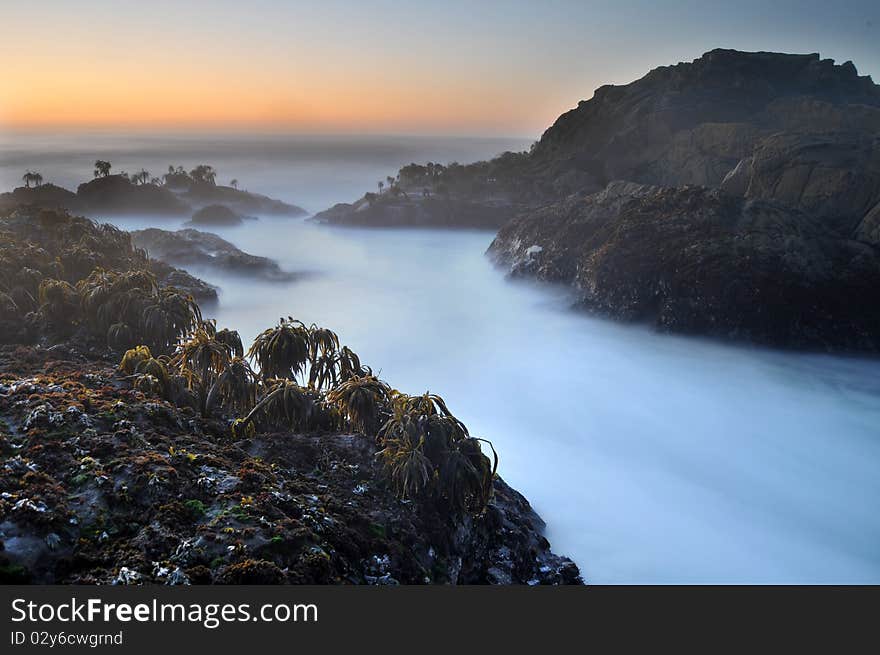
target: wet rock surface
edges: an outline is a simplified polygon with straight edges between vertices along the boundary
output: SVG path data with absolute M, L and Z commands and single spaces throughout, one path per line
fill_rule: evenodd
M 522 496 L 497 479 L 494 497 L 485 513 L 455 519 L 427 505 L 399 500 L 377 472 L 374 440 L 355 434 L 310 435 L 275 433 L 234 440 L 224 421 L 205 419 L 122 385 L 111 362 L 98 355 L 80 352 L 72 343 L 52 347 L 0 346 L 0 579 L 6 582 L 113 584 L 248 584 L 299 583 L 418 584 L 429 583 L 564 584 L 580 582 L 578 569 L 569 559 L 553 554 L 541 532 L 543 524 Z
M 183 191 L 179 197 L 192 207 L 197 208 L 213 205 L 222 205 L 241 215 L 270 215 L 294 217 L 304 216 L 308 213 L 301 207 L 259 194 L 227 186 L 199 183 L 191 183 Z
M 880 256 L 875 245 L 844 237 L 830 228 L 827 221 L 773 201 L 746 199 L 699 187 L 665 188 L 617 181 L 599 193 L 571 198 L 520 217 L 501 228 L 488 253 L 513 274 L 573 285 L 581 307 L 622 320 L 650 322 L 664 330 L 694 334 L 704 334 L 787 347 L 875 351 L 880 347 Z
M 153 228 L 131 232 L 132 241 L 137 246 L 144 249 L 153 257 L 172 265 L 205 267 L 228 273 L 257 277 L 272 281 L 288 281 L 296 278 L 296 274 L 283 271 L 273 260 L 243 252 L 231 243 L 215 234 L 189 228 L 176 231 L 170 231 Z
M 198 226 L 203 225 L 208 226 L 212 225 L 219 226 L 234 226 L 242 224 L 246 218 L 253 218 L 243 216 L 224 205 L 213 204 L 204 207 L 194 212 L 189 224 Z

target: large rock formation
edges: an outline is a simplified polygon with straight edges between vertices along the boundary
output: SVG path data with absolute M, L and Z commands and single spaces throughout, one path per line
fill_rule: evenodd
M 774 201 L 750 200 L 699 187 L 668 188 L 616 181 L 599 193 L 570 198 L 510 222 L 499 233 L 489 252 L 516 275 L 572 284 L 583 307 L 622 320 L 649 321 L 664 330 L 735 338 L 781 346 L 831 349 L 880 350 L 880 259 L 874 246 L 837 236 L 822 220 Z
M 590 100 L 580 102 L 576 108 L 560 116 L 544 134 L 531 155 L 534 175 L 548 182 L 571 171 L 582 173 L 593 183 L 588 186 L 582 176 L 570 191 L 596 191 L 615 179 L 670 186 L 689 184 L 716 186 L 744 157 L 749 157 L 762 139 L 779 132 L 818 132 L 832 130 L 858 130 L 876 132 L 880 123 L 880 89 L 868 76 L 859 76 L 851 61 L 839 66 L 817 54 L 801 55 L 712 50 L 693 62 L 657 68 L 642 78 L 625 86 L 601 86 Z
M 821 219 L 828 228 L 842 235 L 879 243 L 867 215 L 880 204 L 880 130 L 873 132 L 778 133 L 759 142 L 750 156 L 742 160 L 722 181 L 721 188 L 729 193 L 757 199 L 772 199 L 803 210 Z
M 598 88 L 593 98 L 560 117 L 534 148 L 525 177 L 544 189 L 549 202 L 525 212 L 502 228 L 489 251 L 515 274 L 573 283 L 581 305 L 616 318 L 651 321 L 667 330 L 734 337 L 776 345 L 871 350 L 880 348 L 880 99 L 880 88 L 848 62 L 840 66 L 816 56 L 715 50 L 691 63 L 659 68 L 629 86 Z
M 197 182 L 193 182 L 181 193 L 181 199 L 194 208 L 204 207 L 210 205 L 224 205 L 239 214 L 244 215 L 262 214 L 297 217 L 307 215 L 306 211 L 300 207 L 263 195 L 226 186 Z

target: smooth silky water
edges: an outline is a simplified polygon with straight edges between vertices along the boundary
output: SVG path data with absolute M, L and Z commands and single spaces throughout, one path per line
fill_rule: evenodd
M 240 227 L 214 230 L 246 251 L 271 257 L 301 277 L 290 283 L 269 283 L 194 268 L 192 272 L 221 287 L 220 304 L 205 313 L 241 333 L 245 342 L 287 314 L 330 327 L 390 384 L 411 394 L 428 390 L 441 394 L 474 434 L 492 439 L 501 456 L 500 474 L 530 500 L 546 521 L 553 550 L 573 557 L 590 583 L 879 583 L 880 571 L 880 360 L 785 353 L 656 334 L 646 327 L 620 325 L 568 310 L 571 300 L 561 289 L 507 280 L 484 256 L 493 234 L 476 231 L 350 229 L 321 226 L 302 219 L 263 217 Z M 355 159 L 345 148 L 309 167 L 306 155 L 261 159 L 258 147 L 248 150 L 246 159 L 227 150 L 205 160 L 248 187 L 316 210 L 352 198 L 409 160 L 485 156 L 504 149 L 497 143 L 425 142 L 402 151 L 393 147 Z M 90 173 L 85 153 L 56 158 L 59 168 L 82 179 Z M 180 227 L 182 221 L 104 217 L 124 227 Z M 205 159 L 172 155 L 168 163 L 193 164 Z M 145 148 L 145 163 L 169 159 Z M 51 157 L 40 165 L 47 182 L 51 179 Z M 8 181 L 12 165 L 0 168 Z

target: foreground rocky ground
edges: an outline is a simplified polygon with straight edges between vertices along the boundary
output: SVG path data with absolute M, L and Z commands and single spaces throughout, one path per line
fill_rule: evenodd
M 235 440 L 226 421 L 201 419 L 195 412 L 128 388 L 116 373 L 115 362 L 67 343 L 52 347 L 8 346 L 0 347 L 0 580 L 6 582 L 113 584 L 280 583 L 458 584 L 487 583 L 561 584 L 579 582 L 578 568 L 568 559 L 554 555 L 540 532 L 544 524 L 521 495 L 496 478 L 493 501 L 482 515 L 453 518 L 429 506 L 398 499 L 378 472 L 375 440 L 361 435 L 268 433 Z
M 0 582 L 69 583 L 439 583 L 556 584 L 580 582 L 577 566 L 553 554 L 541 533 L 543 525 L 526 500 L 496 477 L 498 455 L 491 460 L 437 394 L 409 395 L 380 380 L 332 330 L 287 318 L 261 332 L 247 352 L 237 333 L 204 320 L 192 294 L 159 277 L 165 269 L 134 245 L 129 233 L 62 212 L 23 207 L 0 217 Z

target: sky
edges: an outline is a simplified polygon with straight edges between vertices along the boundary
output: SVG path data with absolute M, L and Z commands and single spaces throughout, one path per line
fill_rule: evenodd
M 36 4 L 0 0 L 0 130 L 95 128 L 272 131 L 303 133 L 426 134 L 537 136 L 562 113 L 605 83 L 626 84 L 658 66 L 691 60 L 716 47 L 793 52 L 818 52 L 839 62 L 853 60 L 860 72 L 880 80 L 880 1 L 835 2 L 744 0 L 709 1 L 475 0 L 316 2 L 283 0 L 108 2 L 43 0 Z

